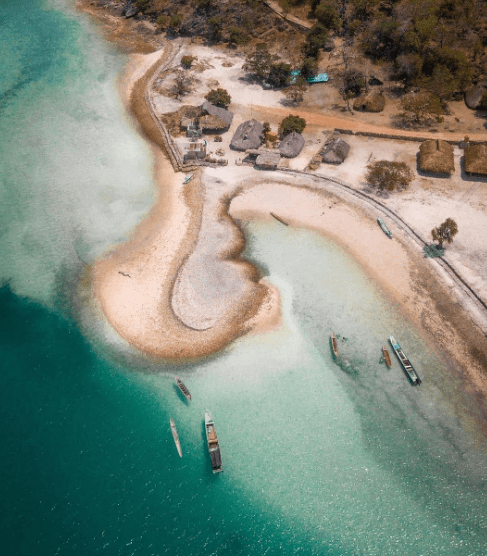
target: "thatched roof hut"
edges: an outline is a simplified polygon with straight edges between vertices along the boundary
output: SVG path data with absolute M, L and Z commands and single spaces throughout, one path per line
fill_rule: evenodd
M 334 164 L 341 164 L 345 159 L 349 153 L 350 147 L 342 138 L 336 137 L 331 141 L 327 144 L 321 152 L 323 162 Z
M 244 151 L 248 149 L 256 149 L 261 145 L 264 137 L 264 125 L 254 119 L 251 119 L 239 125 L 231 141 L 230 145 L 233 150 Z
M 208 102 L 204 102 L 201 108 L 204 114 L 218 118 L 220 121 L 225 123 L 223 131 L 227 131 L 230 127 L 232 123 L 233 119 L 233 113 L 228 110 L 213 105 Z
M 487 145 L 483 144 L 467 144 L 464 150 L 464 164 L 465 170 L 468 174 L 487 175 Z
M 203 133 L 222 133 L 228 130 L 229 126 L 225 121 L 216 116 L 212 115 L 206 115 L 198 118 L 198 125 Z
M 279 163 L 280 159 L 280 155 L 278 152 L 266 151 L 262 151 L 257 157 L 255 163 L 256 167 L 268 170 L 275 170 Z
M 446 141 L 435 139 L 437 140 L 428 140 L 423 142 L 420 147 L 419 158 L 419 166 L 422 171 L 431 173 L 442 174 L 451 174 L 454 170 L 454 165 L 453 146 Z
M 487 92 L 487 82 L 483 82 L 471 87 L 465 91 L 465 102 L 468 108 L 475 110 L 487 109 L 487 104 L 484 103 L 486 99 L 482 100 L 484 96 Z
M 385 99 L 384 95 L 377 91 L 373 91 L 363 94 L 356 98 L 353 104 L 354 110 L 365 112 L 380 112 L 384 109 L 385 105 Z
M 281 155 L 288 158 L 293 158 L 298 156 L 304 146 L 305 141 L 301 134 L 297 133 L 296 131 L 292 131 L 292 132 L 285 136 L 285 138 L 280 142 L 279 149 Z

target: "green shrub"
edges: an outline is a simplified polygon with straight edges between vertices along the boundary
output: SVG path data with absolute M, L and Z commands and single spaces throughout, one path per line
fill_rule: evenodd
M 305 129 L 306 125 L 306 121 L 302 118 L 298 116 L 290 115 L 283 119 L 279 125 L 278 130 L 280 137 L 283 138 L 287 135 L 293 131 L 300 133 Z
M 367 166 L 366 180 L 368 184 L 376 188 L 381 191 L 392 191 L 395 189 L 402 189 L 408 186 L 414 177 L 413 173 L 406 163 L 402 162 L 393 162 L 385 160 L 381 160 L 372 163 Z
M 218 88 L 209 91 L 205 97 L 206 100 L 213 105 L 225 108 L 230 105 L 231 101 L 231 97 L 226 89 Z
M 196 59 L 196 57 L 188 55 L 184 55 L 181 60 L 181 64 L 185 69 L 189 69 L 192 65 L 192 64 Z

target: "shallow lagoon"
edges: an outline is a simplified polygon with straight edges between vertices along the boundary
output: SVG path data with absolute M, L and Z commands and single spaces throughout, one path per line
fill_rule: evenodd
M 487 541 L 486 458 L 478 447 L 467 398 L 454 369 L 436 355 L 429 344 L 339 247 L 314 233 L 256 222 L 247 225 L 247 254 L 282 291 L 284 323 L 277 331 L 240 339 L 222 353 L 198 365 L 179 367 L 122 364 L 117 342 L 102 336 L 85 338 L 68 310 L 73 280 L 83 260 L 87 262 L 124 237 L 149 208 L 152 200 L 151 160 L 147 146 L 137 136 L 117 99 L 116 78 L 126 58 L 105 42 L 84 16 L 73 13 L 63 2 L 4 3 L 8 31 L 1 37 L 9 55 L 1 80 L 2 188 L 1 303 L 2 311 L 1 437 L 5 455 L 1 463 L 2 537 L 6 553 L 24 555 L 81 554 L 259 554 L 400 555 L 421 554 L 482 555 Z M 395 360 L 391 371 L 379 364 L 380 346 L 394 333 L 417 367 L 424 384 L 411 387 Z M 213 477 L 204 442 L 203 421 L 205 408 L 213 411 L 226 472 Z M 192 392 L 193 402 L 187 406 L 178 395 L 173 382 L 174 373 L 181 375 Z M 340 341 L 342 365 L 332 361 L 328 340 L 331 330 L 348 339 Z M 169 430 L 169 416 L 177 421 L 184 457 L 179 459 Z

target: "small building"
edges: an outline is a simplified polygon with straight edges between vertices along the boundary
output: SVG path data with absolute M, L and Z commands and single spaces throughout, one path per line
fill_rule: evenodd
M 450 175 L 454 170 L 454 165 L 453 146 L 445 141 L 437 139 L 430 140 L 426 140 L 421 144 L 419 152 L 419 166 L 422 171 L 425 172 L 437 174 Z
M 184 162 L 192 160 L 204 160 L 206 156 L 206 151 L 207 141 L 201 142 L 195 142 L 185 143 L 179 144 L 183 152 L 183 158 Z
M 385 106 L 385 99 L 384 95 L 377 91 L 371 91 L 373 92 L 366 93 L 356 98 L 353 104 L 353 108 L 357 111 L 377 113 L 383 111 Z
M 464 151 L 464 164 L 465 172 L 469 174 L 487 176 L 487 145 L 483 144 L 466 144 Z
M 231 141 L 230 147 L 235 150 L 241 151 L 245 151 L 249 149 L 256 149 L 260 147 L 264 138 L 264 128 L 263 124 L 254 119 L 251 119 L 239 125 Z
M 255 162 L 255 166 L 262 169 L 269 170 L 274 170 L 278 167 L 281 157 L 279 153 L 274 151 L 262 151 L 257 157 Z
M 280 154 L 285 157 L 289 158 L 293 158 L 298 156 L 304 146 L 305 141 L 301 134 L 297 133 L 296 131 L 292 131 L 292 132 L 285 136 L 283 140 L 280 142 L 279 149 Z
M 350 147 L 341 137 L 336 137 L 327 143 L 321 152 L 323 162 L 331 164 L 341 164 L 345 159 L 349 153 Z
M 208 129 L 207 133 L 222 133 L 228 131 L 233 121 L 233 113 L 228 110 L 213 105 L 206 101 L 201 107 L 203 115 L 199 120 L 199 124 L 204 132 Z

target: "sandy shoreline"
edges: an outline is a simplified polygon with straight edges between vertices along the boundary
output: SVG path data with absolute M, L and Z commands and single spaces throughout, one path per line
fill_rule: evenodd
M 401 309 L 427 333 L 438 352 L 438 347 L 462 369 L 470 389 L 487 398 L 486 366 L 487 340 L 473 324 L 469 314 L 452 295 L 451 290 L 408 243 L 407 238 L 397 237 L 392 243 L 378 229 L 371 211 L 315 186 L 312 176 L 303 178 L 299 187 L 283 174 L 257 174 L 249 168 L 230 166 L 224 169 L 199 171 L 191 183 L 183 187 L 181 174 L 175 174 L 161 148 L 160 134 L 145 105 L 145 89 L 159 63 L 162 51 L 146 55 L 133 55 L 121 83 L 122 97 L 146 138 L 154 144 L 155 175 L 158 197 L 149 217 L 137 227 L 131 240 L 95 264 L 92 273 L 93 292 L 108 321 L 123 338 L 143 352 L 157 358 L 183 360 L 212 354 L 249 331 L 263 331 L 279 322 L 279 292 L 262 280 L 257 270 L 240 258 L 245 238 L 228 214 L 238 222 L 254 218 L 269 218 L 269 211 L 275 211 L 293 226 L 309 228 L 332 237 L 353 255 L 366 272 Z

